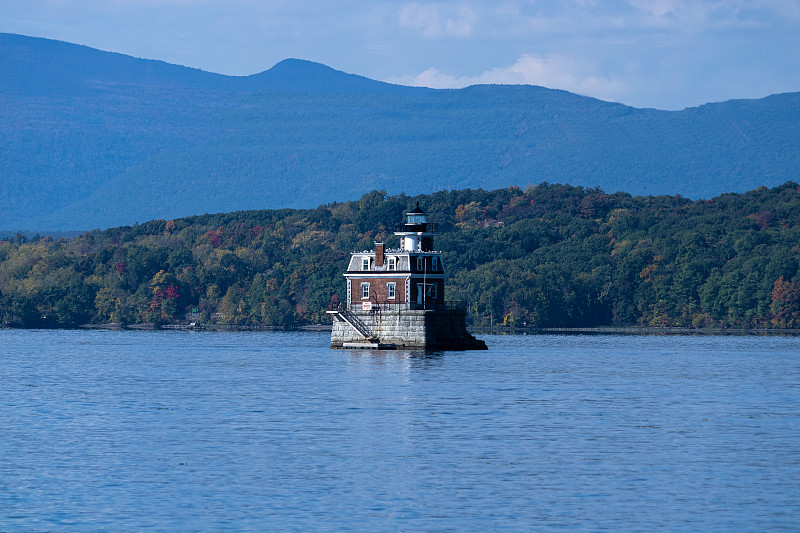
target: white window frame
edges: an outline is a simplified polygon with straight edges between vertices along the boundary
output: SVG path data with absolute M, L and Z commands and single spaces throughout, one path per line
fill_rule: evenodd
M 432 261 L 431 271 L 437 271 L 439 270 L 438 263 L 438 257 L 436 256 L 432 256 Z
M 396 271 L 397 259 L 396 257 L 389 257 L 388 260 L 388 267 L 387 267 L 389 271 Z
M 427 301 L 428 298 L 433 299 L 437 298 L 437 283 L 421 283 L 420 285 L 423 287 L 424 297 Z
M 396 297 L 396 283 L 394 282 L 388 282 L 387 285 L 387 299 L 395 299 Z
M 361 290 L 362 294 L 361 298 L 364 299 L 369 299 L 370 285 L 370 283 L 362 282 L 361 285 Z
M 368 257 L 362 257 L 362 271 L 369 271 L 370 267 L 370 258 Z
M 424 265 L 424 257 L 422 256 L 418 256 L 417 259 L 417 271 L 423 271 Z

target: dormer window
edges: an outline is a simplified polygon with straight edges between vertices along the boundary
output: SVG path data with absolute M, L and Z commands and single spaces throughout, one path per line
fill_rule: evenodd
M 370 261 L 369 257 L 363 257 L 362 260 L 362 271 L 368 271 L 370 268 Z
M 388 270 L 393 271 L 397 270 L 396 269 L 396 265 L 397 259 L 396 257 L 389 257 L 388 260 Z
M 417 271 L 422 271 L 424 267 L 424 259 L 422 256 L 418 256 L 417 259 Z
M 438 257 L 434 256 L 432 257 L 431 270 L 433 271 L 437 271 L 439 270 Z

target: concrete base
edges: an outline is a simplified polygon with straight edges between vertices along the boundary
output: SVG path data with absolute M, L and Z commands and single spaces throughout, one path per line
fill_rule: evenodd
M 352 312 L 369 330 L 377 339 L 367 340 L 338 314 L 332 314 L 333 322 L 331 341 L 331 348 L 349 348 L 355 345 L 362 348 L 368 344 L 375 345 L 393 345 L 399 349 L 448 350 L 483 350 L 488 349 L 484 341 L 477 339 L 467 332 L 464 313 L 457 311 L 408 310 L 394 311 L 367 311 L 353 310 Z
M 347 349 L 369 349 L 388 350 L 392 350 L 398 347 L 394 344 L 390 344 L 367 342 L 346 342 L 342 344 L 342 348 Z

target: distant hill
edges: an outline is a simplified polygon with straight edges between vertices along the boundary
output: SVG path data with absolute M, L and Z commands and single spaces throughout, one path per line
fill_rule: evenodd
M 277 207 L 309 207 L 332 201 L 342 201 L 375 189 L 412 194 L 467 188 L 493 188 L 549 182 L 570 184 L 643 195 L 679 194 L 692 198 L 709 198 L 724 192 L 739 192 L 800 179 L 800 93 L 775 95 L 759 100 L 728 101 L 674 112 L 635 108 L 535 86 L 475 86 L 459 90 L 436 90 L 393 85 L 341 72 L 316 63 L 291 59 L 253 76 L 231 77 L 45 39 L 0 33 L 0 226 L 0 230 L 89 229 L 197 214 Z
M 559 327 L 629 326 L 799 329 L 800 325 L 800 256 L 796 253 L 800 235 L 800 183 L 788 182 L 780 186 L 696 201 L 676 196 L 641 197 L 557 184 L 485 190 L 454 190 L 414 196 L 385 195 L 375 190 L 356 200 L 303 209 L 258 210 L 151 221 L 136 225 L 84 232 L 70 240 L 16 235 L 7 243 L 0 237 L 0 327 L 73 327 L 88 323 L 187 323 L 290 327 L 331 321 L 325 309 L 347 295 L 342 273 L 348 262 L 348 251 L 371 249 L 377 239 L 393 249 L 400 241 L 390 230 L 413 205 L 422 205 L 441 230 L 436 242 L 448 275 L 446 299 L 468 304 L 467 320 L 474 326 Z

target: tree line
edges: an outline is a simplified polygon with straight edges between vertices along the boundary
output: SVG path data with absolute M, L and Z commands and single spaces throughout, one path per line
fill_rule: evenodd
M 398 248 L 392 228 L 417 201 L 440 226 L 434 247 L 442 251 L 447 274 L 446 298 L 465 302 L 470 324 L 544 327 L 647 326 L 800 328 L 800 185 L 790 181 L 782 186 L 694 201 L 678 196 L 635 197 L 621 191 L 610 195 L 599 189 L 545 183 L 521 189 L 443 191 L 427 195 L 409 196 L 373 191 L 355 201 L 327 204 L 314 209 L 261 210 L 151 221 L 144 224 L 87 232 L 71 239 L 14 235 L 0 241 L 0 324 L 19 327 L 73 327 L 88 323 L 161 324 L 191 321 L 249 326 L 291 327 L 328 322 L 325 312 L 333 297 L 344 298 L 344 271 L 351 251 L 371 249 L 376 239 Z

